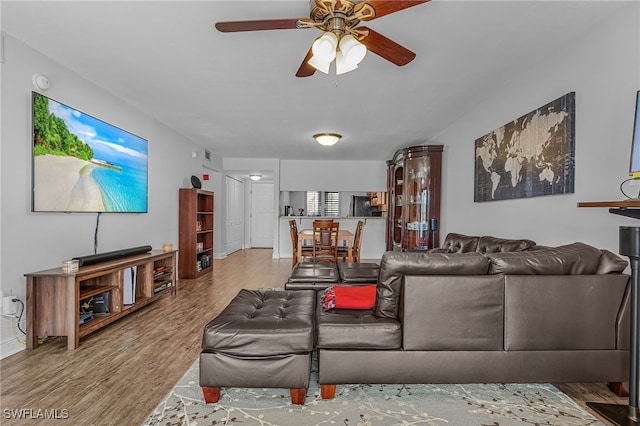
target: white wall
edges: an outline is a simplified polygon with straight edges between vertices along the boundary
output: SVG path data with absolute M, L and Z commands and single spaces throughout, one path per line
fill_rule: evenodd
M 281 160 L 280 165 L 280 191 L 386 191 L 386 161 L 331 161 L 309 160 L 305 161 L 297 160 Z M 393 157 L 393 152 L 389 152 L 389 158 Z
M 618 185 L 627 178 L 636 91 L 640 89 L 640 4 L 631 2 L 627 8 L 598 27 L 574 40 L 559 40 L 555 46 L 549 46 L 549 55 L 527 74 L 515 74 L 510 81 L 502 81 L 495 88 L 495 95 L 470 114 L 459 119 L 428 143 L 445 145 L 443 167 L 442 236 L 448 232 L 530 238 L 543 245 L 556 245 L 579 241 L 618 252 L 618 225 L 640 226 L 640 221 L 609 214 L 606 208 L 577 208 L 577 202 L 623 200 Z M 575 193 L 532 198 L 478 203 L 473 203 L 474 167 L 474 143 L 475 139 L 571 91 L 576 91 L 576 106 Z
M 202 174 L 204 154 L 192 159 L 192 152 L 204 153 L 202 148 L 136 109 L 116 98 L 107 91 L 82 78 L 73 72 L 9 36 L 5 35 L 2 71 L 0 160 L 1 164 L 1 276 L 0 289 L 4 292 L 11 292 L 26 301 L 24 273 L 58 267 L 64 259 L 93 253 L 97 214 L 31 213 L 31 114 L 32 74 L 37 73 L 48 75 L 52 86 L 43 94 L 147 139 L 149 143 L 149 201 L 147 214 L 103 214 L 100 218 L 98 253 L 142 245 L 150 245 L 158 249 L 166 242 L 178 243 L 178 187 L 190 187 L 189 176 Z M 0 321 L 0 356 L 4 357 L 22 348 L 9 332 L 9 320 L 3 317 Z M 223 160 L 213 155 L 210 167 L 221 170 Z

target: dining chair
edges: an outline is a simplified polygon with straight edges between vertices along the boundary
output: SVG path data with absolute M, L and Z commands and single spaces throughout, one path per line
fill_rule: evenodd
M 364 221 L 359 220 L 356 226 L 354 237 L 352 244 L 352 261 L 360 263 L 361 245 L 361 239 L 364 225 Z M 348 247 L 344 246 L 339 246 L 339 256 L 344 261 L 348 260 Z
M 298 232 L 296 222 L 295 220 L 289 220 L 290 233 L 292 245 L 293 254 L 292 259 L 292 268 L 299 262 L 303 261 L 305 257 L 311 257 L 313 254 L 313 246 L 302 245 L 301 253 L 302 259 L 298 259 Z
M 338 256 L 338 242 L 339 222 L 330 222 L 314 221 L 313 226 L 313 261 L 315 262 L 328 261 L 337 262 Z

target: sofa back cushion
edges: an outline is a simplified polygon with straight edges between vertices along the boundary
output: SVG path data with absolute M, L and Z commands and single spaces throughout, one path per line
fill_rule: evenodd
M 595 274 L 600 274 L 621 273 L 625 270 L 628 265 L 628 261 L 625 260 L 619 256 L 605 249 L 601 249 L 601 257 Z
M 526 250 L 537 245 L 534 241 L 526 239 L 512 239 L 498 238 L 490 236 L 471 236 L 455 233 L 448 233 L 441 247 L 432 251 L 433 252 L 460 253 L 474 252 L 485 253 L 519 251 Z
M 483 236 L 479 239 L 476 251 L 483 253 L 512 252 L 526 250 L 536 245 L 534 241 L 526 239 L 507 239 L 488 236 Z
M 376 292 L 376 304 L 373 312 L 377 317 L 398 319 L 402 284 L 405 275 L 486 275 L 489 268 L 489 261 L 487 257 L 477 252 L 456 254 L 440 253 L 412 252 L 396 252 L 390 251 L 383 254 L 380 266 L 380 270 Z
M 490 260 L 489 274 L 534 275 L 562 275 L 595 274 L 599 265 L 601 254 L 601 250 L 583 243 L 578 242 L 557 247 L 531 251 L 496 253 L 486 254 Z
M 479 241 L 480 237 L 474 236 L 469 236 L 461 234 L 453 233 L 448 233 L 440 249 L 448 253 L 460 253 L 475 252 Z

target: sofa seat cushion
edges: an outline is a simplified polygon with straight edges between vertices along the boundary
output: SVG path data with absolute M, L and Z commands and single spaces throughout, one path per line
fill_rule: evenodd
M 238 294 L 221 313 L 204 327 L 202 346 L 203 352 L 220 352 L 237 356 L 268 356 L 311 352 L 313 348 L 314 338 L 313 334 L 315 293 L 313 291 L 251 290 L 242 289 Z
M 398 320 L 386 318 L 379 318 L 373 315 L 372 310 L 335 309 L 328 311 L 324 311 L 321 300 L 317 303 L 316 316 L 317 329 L 316 334 L 317 341 L 316 346 L 320 348 L 347 349 L 372 349 L 377 350 L 400 349 L 402 340 L 402 327 Z
M 584 243 L 577 242 L 571 244 L 539 250 L 503 253 L 492 253 L 487 255 L 490 260 L 489 274 L 500 274 L 523 275 L 537 274 L 542 275 L 571 275 L 596 274 L 602 253 L 600 250 Z

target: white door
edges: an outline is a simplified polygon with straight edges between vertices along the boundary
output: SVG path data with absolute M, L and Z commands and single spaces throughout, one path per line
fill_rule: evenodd
M 274 200 L 274 185 L 269 183 L 252 183 L 251 192 L 251 247 L 262 248 L 273 248 L 274 223 L 274 212 L 273 208 Z
M 225 222 L 226 238 L 225 245 L 226 253 L 229 254 L 241 249 L 242 247 L 242 212 L 244 211 L 243 204 L 244 200 L 243 195 L 243 183 L 226 175 L 225 179 L 226 195 L 226 205 L 225 211 L 226 215 Z

